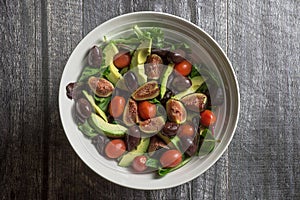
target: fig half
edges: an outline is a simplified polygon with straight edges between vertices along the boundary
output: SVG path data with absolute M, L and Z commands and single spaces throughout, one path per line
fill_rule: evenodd
M 123 117 L 123 121 L 127 126 L 131 126 L 138 122 L 139 120 L 138 112 L 138 108 L 137 104 L 134 100 L 130 98 L 127 103 L 124 110 Z
M 185 122 L 187 117 L 187 113 L 185 108 L 183 104 L 181 102 L 174 99 L 169 99 L 166 104 L 166 108 L 168 119 L 172 122 L 174 122 L 178 124 L 181 124 Z
M 139 125 L 140 130 L 145 133 L 148 134 L 158 133 L 163 127 L 165 123 L 164 118 L 162 116 L 158 116 L 160 117 L 151 118 L 147 120 L 143 121 L 140 122 Z
M 137 101 L 141 101 L 145 100 L 152 99 L 158 96 L 160 91 L 158 84 L 156 81 L 149 81 L 141 86 L 132 94 L 132 98 Z
M 192 111 L 198 112 L 202 112 L 205 108 L 207 103 L 207 96 L 205 94 L 201 93 L 195 93 L 186 96 L 181 99 L 181 101 L 185 106 L 188 109 Z
M 91 89 L 93 92 L 95 94 L 100 97 L 107 97 L 111 95 L 114 89 L 114 87 L 112 83 L 107 80 L 103 78 L 99 78 L 92 76 L 88 79 L 88 84 Z

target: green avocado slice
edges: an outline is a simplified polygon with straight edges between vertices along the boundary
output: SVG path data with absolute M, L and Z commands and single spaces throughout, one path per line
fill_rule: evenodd
M 97 132 L 102 133 L 107 136 L 113 138 L 119 138 L 124 137 L 125 133 L 126 135 L 127 128 L 123 126 L 116 124 L 112 124 L 104 121 L 101 117 L 94 113 L 92 113 L 88 120 L 88 121 L 92 128 L 94 128 Z
M 161 98 L 163 98 L 166 92 L 167 88 L 167 82 L 169 77 L 173 70 L 174 66 L 174 64 L 169 64 L 167 67 L 167 68 L 164 73 L 163 78 L 162 76 L 161 87 L 160 94 Z
M 178 100 L 179 100 L 183 97 L 192 93 L 196 92 L 197 90 L 204 82 L 205 81 L 202 76 L 196 76 L 191 79 L 192 85 L 191 87 L 190 87 L 186 90 L 177 94 L 173 97 L 171 98 Z
M 109 121 L 107 119 L 106 113 L 105 115 L 104 111 L 101 110 L 96 104 L 93 97 L 87 93 L 88 92 L 84 90 L 82 91 L 85 96 L 89 102 L 95 110 L 104 120 L 105 122 Z
M 119 161 L 118 165 L 122 167 L 127 167 L 131 164 L 135 157 L 140 156 L 138 155 L 143 155 L 147 150 L 150 142 L 150 138 L 148 137 L 146 138 L 142 138 L 140 143 L 135 150 L 133 150 L 122 156 L 121 160 Z

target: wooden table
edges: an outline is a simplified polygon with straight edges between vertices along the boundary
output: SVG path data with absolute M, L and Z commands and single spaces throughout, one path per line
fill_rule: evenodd
M 181 0 L 105 0 L 101 1 L 89 0 L 50 0 L 46 1 L 30 0 L 23 1 L 11 0 L 0 0 L 1 67 L 0 78 L 1 97 L 0 103 L 0 199 L 7 199 L 171 199 L 300 199 L 300 81 L 300 2 L 296 0 L 249 1 L 217 0 L 209 1 L 199 0 L 195 1 Z M 74 152 L 65 135 L 59 118 L 58 101 L 58 88 L 63 69 L 70 54 L 82 38 L 96 26 L 118 15 L 140 10 L 150 10 L 169 13 L 185 18 L 207 31 L 223 48 L 232 62 L 239 82 L 241 98 L 240 118 L 234 138 L 228 149 L 218 162 L 205 173 L 192 181 L 174 188 L 156 191 L 141 191 L 125 188 L 112 183 L 99 176 L 86 166 Z

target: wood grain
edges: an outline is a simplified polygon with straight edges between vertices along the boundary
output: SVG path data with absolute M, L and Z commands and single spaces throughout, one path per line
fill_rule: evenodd
M 210 1 L 198 0 L 103 0 L 44 1 L 29 0 L 20 2 L 0 0 L 0 34 L 1 38 L 0 73 L 0 199 L 217 199 L 300 199 L 300 153 L 299 133 L 300 109 L 299 93 L 300 83 L 300 14 L 300 2 L 296 0 L 249 1 L 217 0 Z M 144 10 L 150 10 L 169 13 L 182 17 L 194 23 L 210 34 L 226 52 L 236 72 L 240 87 L 241 99 L 241 115 L 236 134 L 228 149 L 216 164 L 201 176 L 183 185 L 170 189 L 147 191 L 129 189 L 112 183 L 102 178 L 85 165 L 74 152 L 64 133 L 60 122 L 58 106 L 58 88 L 62 72 L 69 56 L 79 42 L 86 34 L 105 21 L 122 14 Z
M 228 54 L 236 71 L 240 85 L 241 99 L 242 104 L 240 120 L 236 135 L 230 148 L 229 155 L 229 195 L 230 199 L 299 199 L 300 195 L 299 184 L 300 176 L 299 165 L 300 161 L 299 146 L 300 137 L 299 132 L 300 125 L 299 96 L 300 77 L 299 58 L 299 32 L 299 1 L 275 1 L 265 2 L 257 1 L 253 3 L 241 1 L 229 1 L 228 22 Z

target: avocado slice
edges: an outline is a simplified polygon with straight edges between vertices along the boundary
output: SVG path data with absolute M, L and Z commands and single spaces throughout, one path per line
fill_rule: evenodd
M 141 138 L 141 142 L 140 143 L 135 150 L 133 150 L 122 156 L 121 160 L 119 161 L 118 165 L 122 167 L 127 167 L 131 164 L 135 157 L 140 156 L 138 155 L 143 155 L 147 150 L 150 142 L 150 138 L 148 137 L 146 138 Z
M 113 138 L 119 138 L 123 137 L 126 133 L 127 130 L 128 129 L 123 126 L 117 124 L 113 124 L 106 122 L 100 117 L 97 114 L 93 113 L 92 113 L 88 120 L 88 121 L 92 128 L 93 128 L 98 132 L 102 133 L 107 136 Z
M 162 76 L 161 87 L 160 94 L 161 98 L 163 98 L 167 89 L 167 82 L 169 77 L 173 70 L 174 66 L 174 64 L 169 64 L 167 67 L 167 68 L 164 73 L 163 78 Z
M 130 69 L 131 70 L 136 74 L 138 81 L 139 85 L 141 85 L 147 82 L 147 77 L 145 73 L 144 64 L 146 62 L 147 58 L 151 53 L 152 39 L 150 38 L 151 39 L 146 39 L 141 41 L 141 43 L 137 48 L 137 49 L 134 53 L 131 60 Z
M 103 50 L 103 55 L 104 60 L 103 65 L 102 67 L 107 68 L 109 68 L 109 73 L 110 74 L 106 75 L 107 79 L 115 85 L 122 75 L 119 72 L 119 71 L 113 63 L 113 59 L 115 55 L 119 52 L 118 48 L 111 42 L 106 45 L 106 46 Z
M 196 76 L 191 79 L 192 85 L 188 89 L 184 91 L 179 93 L 173 97 L 171 98 L 178 100 L 179 100 L 183 97 L 189 94 L 196 92 L 197 90 L 204 82 L 205 81 L 202 76 Z
M 101 110 L 96 104 L 93 97 L 89 94 L 88 93 L 88 92 L 84 90 L 82 91 L 85 96 L 95 110 L 104 120 L 105 122 L 109 121 L 107 119 L 106 113 L 105 115 L 104 111 Z

